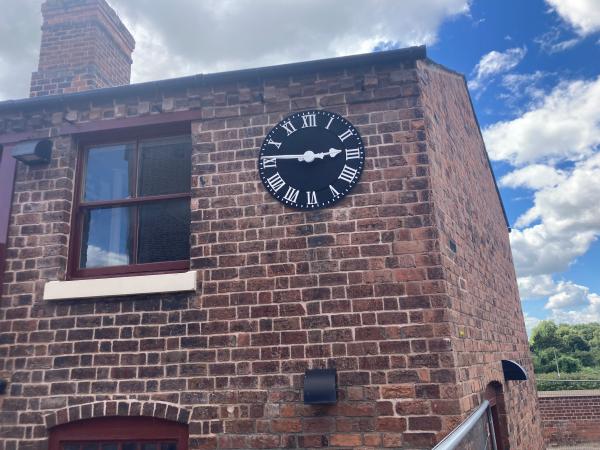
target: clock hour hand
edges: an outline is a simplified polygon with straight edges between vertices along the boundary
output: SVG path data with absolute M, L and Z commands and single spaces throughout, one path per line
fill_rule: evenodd
M 315 154 L 314 157 L 316 158 L 323 159 L 325 155 L 326 156 L 330 156 L 332 158 L 336 157 L 338 154 L 342 152 L 343 151 L 338 149 L 332 148 L 330 148 L 327 152 L 323 152 Z

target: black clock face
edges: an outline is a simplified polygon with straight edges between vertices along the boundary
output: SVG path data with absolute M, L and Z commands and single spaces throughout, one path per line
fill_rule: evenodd
M 362 172 L 365 158 L 365 150 L 359 133 L 346 119 L 334 113 L 316 110 L 310 110 L 297 113 L 285 118 L 268 133 L 260 149 L 258 165 L 261 179 L 265 187 L 273 197 L 290 207 L 301 209 L 315 209 L 330 206 L 344 197 L 357 183 Z

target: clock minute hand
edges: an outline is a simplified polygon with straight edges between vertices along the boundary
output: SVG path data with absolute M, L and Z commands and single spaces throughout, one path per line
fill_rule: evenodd
M 304 155 L 272 155 L 270 156 L 261 156 L 261 159 L 296 159 L 300 161 L 304 161 Z
M 322 159 L 326 156 L 333 158 L 343 151 L 342 150 L 331 148 L 326 152 L 317 153 L 315 154 L 312 150 L 308 150 L 301 155 L 280 155 L 262 156 L 261 159 L 295 159 L 309 163 L 313 162 L 317 158 Z

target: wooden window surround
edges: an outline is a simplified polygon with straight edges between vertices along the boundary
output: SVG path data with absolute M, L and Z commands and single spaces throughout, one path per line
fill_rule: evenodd
M 151 417 L 127 417 L 105 417 L 81 420 L 57 426 L 49 430 L 48 450 L 188 450 L 188 425 Z
M 11 155 L 9 146 L 4 147 L 0 144 L 0 298 L 2 295 L 2 287 L 6 262 L 6 254 L 8 242 L 8 229 L 9 225 L 15 174 L 16 161 Z
M 141 171 L 141 146 L 162 139 L 174 139 L 178 136 L 191 139 L 190 122 L 181 122 L 155 126 L 102 131 L 77 136 L 78 160 L 76 175 L 67 279 L 97 278 L 178 272 L 189 270 L 189 208 L 187 214 L 187 253 L 174 260 L 151 261 L 151 257 L 140 258 L 140 225 L 144 208 L 148 210 L 178 204 L 181 210 L 186 201 L 188 209 L 191 196 L 191 173 L 185 174 L 187 181 L 187 188 L 171 192 L 145 195 L 140 189 Z M 121 195 L 116 198 L 86 198 L 87 193 L 86 176 L 90 152 L 120 145 L 127 148 L 128 156 L 128 195 Z M 97 213 L 106 215 L 105 211 L 126 213 L 127 219 L 117 223 L 126 223 L 127 237 L 118 244 L 127 249 L 127 259 L 114 259 L 118 263 L 102 264 L 89 264 L 89 254 L 86 242 L 92 232 L 92 215 Z M 102 161 L 103 157 L 99 155 L 94 161 Z M 96 179 L 101 178 L 97 172 Z M 82 251 L 83 245 L 87 251 Z M 100 223 L 97 229 L 102 228 Z

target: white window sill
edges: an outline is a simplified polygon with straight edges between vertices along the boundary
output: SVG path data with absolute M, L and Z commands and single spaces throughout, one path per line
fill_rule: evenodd
M 120 277 L 64 281 L 50 281 L 45 284 L 43 298 L 45 300 L 55 300 L 120 296 L 160 293 L 196 291 L 196 270 L 182 273 L 162 274 Z

